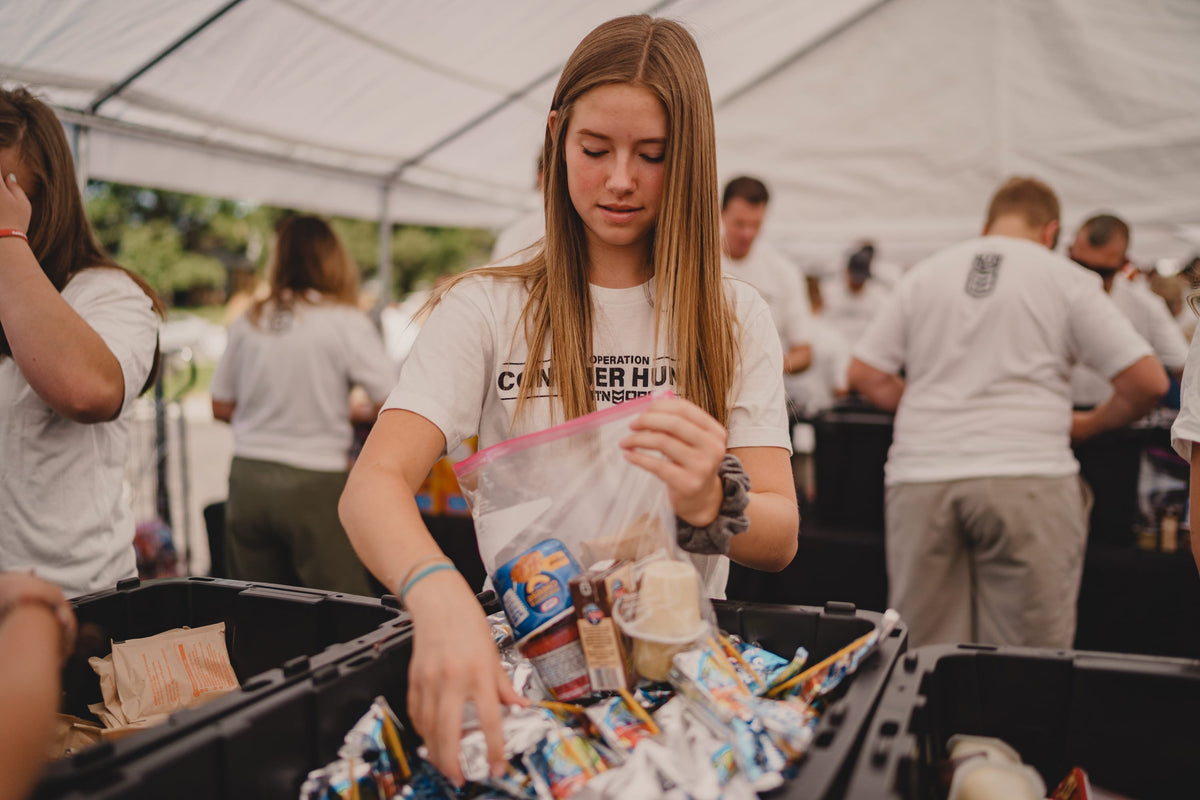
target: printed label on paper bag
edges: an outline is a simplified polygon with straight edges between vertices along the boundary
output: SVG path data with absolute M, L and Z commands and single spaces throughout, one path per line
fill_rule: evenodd
M 239 684 L 231 666 L 225 643 L 224 622 L 199 628 L 171 630 L 156 636 L 113 644 L 113 661 L 117 692 L 124 717 L 132 723 L 202 703 L 238 688 Z

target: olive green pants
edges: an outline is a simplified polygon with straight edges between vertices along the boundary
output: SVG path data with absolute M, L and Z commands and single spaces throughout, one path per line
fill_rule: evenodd
M 309 587 L 369 596 L 373 594 L 365 568 L 356 555 L 338 518 L 337 507 L 348 473 L 305 470 L 274 462 L 235 457 L 231 465 L 227 506 L 225 550 L 231 578 Z

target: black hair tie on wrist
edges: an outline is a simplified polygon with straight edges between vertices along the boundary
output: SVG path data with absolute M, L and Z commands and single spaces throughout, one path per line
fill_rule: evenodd
M 750 522 L 746 511 L 749 501 L 750 480 L 738 456 L 726 453 L 718 467 L 718 475 L 722 482 L 723 497 L 719 512 L 713 522 L 704 527 L 696 527 L 677 517 L 677 542 L 684 551 L 699 554 L 727 554 L 733 536 L 748 530 Z

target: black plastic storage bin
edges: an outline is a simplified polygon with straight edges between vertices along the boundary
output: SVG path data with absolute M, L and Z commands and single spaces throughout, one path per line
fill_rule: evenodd
M 96 649 L 71 659 L 64 670 L 62 711 L 91 719 L 86 705 L 102 700 L 97 676 L 86 662 L 86 656 L 104 656 L 111 650 L 110 641 L 145 637 L 183 626 L 199 627 L 224 621 L 227 650 L 242 688 L 198 707 L 174 713 L 164 724 L 83 750 L 79 754 L 49 764 L 35 792 L 34 798 L 88 797 L 111 788 L 114 776 L 140 773 L 143 764 L 186 757 L 174 743 L 193 729 L 235 720 L 241 708 L 323 668 L 407 631 L 410 623 L 391 598 L 380 599 L 278 585 L 195 577 L 140 582 L 134 578 L 107 590 L 75 598 L 72 602 L 81 628 L 81 649 L 96 644 Z M 184 796 L 189 781 L 205 785 L 211 778 L 185 769 L 174 786 L 161 786 L 156 797 Z
M 407 675 L 411 656 L 410 629 L 404 628 L 378 646 L 364 649 L 351 657 L 324 664 L 299 679 L 257 696 L 254 701 L 143 756 L 112 765 L 103 778 L 62 797 L 104 800 L 171 797 L 181 799 L 294 800 L 307 772 L 334 759 L 343 737 L 376 696 L 382 694 L 405 721 Z M 891 670 L 906 646 L 907 634 L 902 624 L 861 667 L 819 724 L 815 744 L 800 768 L 800 777 L 772 795 L 790 800 L 838 797 L 867 722 Z M 838 603 L 826 609 L 716 602 L 717 614 L 722 627 L 781 653 L 791 653 L 799 644 L 807 647 L 814 662 L 834 652 L 872 629 L 881 616 Z
M 815 432 L 814 469 L 817 495 L 812 514 L 818 522 L 828 526 L 839 526 L 882 534 L 884 529 L 884 467 L 893 436 L 893 415 L 860 403 L 845 402 L 834 408 L 820 413 L 811 422 Z
M 902 658 L 884 691 L 845 794 L 851 800 L 883 798 L 928 799 L 945 797 L 945 785 L 940 787 L 936 762 L 945 758 L 947 739 L 955 733 L 995 737 L 1008 743 L 1040 773 L 1050 793 L 1075 765 L 1086 770 L 1094 786 L 1138 798 L 1197 796 L 1196 754 L 1200 749 L 1200 661 L 1087 652 L 959 645 L 919 647 Z

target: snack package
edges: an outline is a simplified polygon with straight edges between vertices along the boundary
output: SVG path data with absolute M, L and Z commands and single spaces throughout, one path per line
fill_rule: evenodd
M 674 512 L 665 485 L 659 478 L 628 461 L 619 443 L 632 433 L 631 423 L 655 401 L 671 393 L 649 395 L 486 448 L 455 467 L 460 486 L 471 507 L 482 561 L 494 580 L 517 641 L 526 655 L 530 640 L 555 628 L 566 612 L 577 613 L 568 588 L 572 579 L 606 559 L 642 562 L 634 567 L 639 602 L 613 608 L 613 619 L 633 640 L 634 664 L 649 665 L 650 673 L 636 670 L 652 680 L 664 680 L 672 653 L 712 633 L 715 620 L 704 577 L 718 567 L 716 556 L 687 556 L 677 545 Z M 577 625 L 575 643 L 559 630 L 550 645 L 535 646 L 538 672 L 547 688 L 560 700 L 580 697 L 595 691 L 585 666 L 586 689 L 577 684 L 576 648 L 582 649 Z M 552 677 L 543 668 L 548 654 L 561 669 Z M 622 683 L 606 673 L 597 675 L 604 687 Z M 598 670 L 609 670 L 610 656 L 598 661 Z
M 571 597 L 592 691 L 614 691 L 632 689 L 636 679 L 632 662 L 632 646 L 613 618 L 614 602 L 632 593 L 635 586 L 630 562 L 618 561 L 598 563 L 594 569 L 569 579 Z
M 780 677 L 785 678 L 769 687 L 766 693 L 769 698 L 796 697 L 806 703 L 820 709 L 825 700 L 847 677 L 855 672 L 860 664 L 891 631 L 899 621 L 899 613 L 889 608 L 883 615 L 880 626 L 851 643 L 819 663 L 791 677 L 786 677 L 787 669 Z
M 343 800 L 375 798 L 387 800 L 398 795 L 402 786 L 415 780 L 399 736 L 400 722 L 384 697 L 378 696 L 346 735 L 338 752 L 338 759 L 323 767 L 309 772 L 298 795 L 303 800 Z
M 198 705 L 237 689 L 240 685 L 231 665 L 225 641 L 225 626 L 224 622 L 201 627 L 172 629 L 154 636 L 112 643 L 112 654 L 103 658 L 90 658 L 89 663 L 99 676 L 103 703 L 88 708 L 98 715 L 107 728 L 143 727 L 163 720 L 171 712 Z
M 632 752 L 641 741 L 651 738 L 659 733 L 658 726 L 644 709 L 628 692 L 623 691 L 619 696 L 605 699 L 587 708 L 586 714 L 605 742 L 621 757 Z
M 607 770 L 608 766 L 592 742 L 570 727 L 558 727 L 552 731 L 531 750 L 523 755 L 522 760 L 536 788 L 538 796 L 544 800 L 563 800 L 572 796 L 592 778 Z

